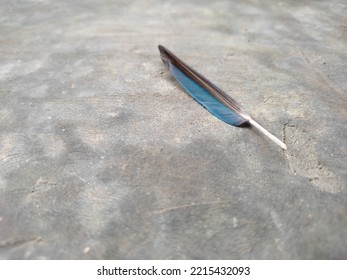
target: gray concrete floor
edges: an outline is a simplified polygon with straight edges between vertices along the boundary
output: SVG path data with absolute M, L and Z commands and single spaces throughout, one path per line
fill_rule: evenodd
M 0 259 L 347 259 L 347 145 L 346 113 L 347 103 L 347 2 L 343 0 L 309 1 L 161 1 L 157 0 L 145 1 L 1 1 L 0 16 Z M 159 58 L 157 44 L 163 44 L 241 103 L 247 112 L 288 145 L 286 153 L 252 129 L 232 127 L 216 119 L 186 94 L 171 77 Z

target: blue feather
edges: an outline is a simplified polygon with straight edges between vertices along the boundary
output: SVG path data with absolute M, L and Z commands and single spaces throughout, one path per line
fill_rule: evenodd
M 283 149 L 287 149 L 286 145 L 256 122 L 240 108 L 236 101 L 215 85 L 182 61 L 171 52 L 163 46 L 159 46 L 160 55 L 163 62 L 169 69 L 172 74 L 182 87 L 199 103 L 215 116 L 226 123 L 235 126 L 251 125 L 277 144 Z
M 174 77 L 187 92 L 199 103 L 215 116 L 226 123 L 235 126 L 241 126 L 249 123 L 250 118 L 239 106 L 236 101 L 215 85 L 182 61 L 171 52 L 163 46 L 159 46 L 160 54 L 163 61 L 167 66 Z
M 180 84 L 191 96 L 211 113 L 218 118 L 228 124 L 235 126 L 239 126 L 245 123 L 245 118 L 239 115 L 235 112 L 231 110 L 227 107 L 221 102 L 213 96 L 205 89 L 178 69 L 175 65 L 169 63 L 169 68 L 172 74 Z

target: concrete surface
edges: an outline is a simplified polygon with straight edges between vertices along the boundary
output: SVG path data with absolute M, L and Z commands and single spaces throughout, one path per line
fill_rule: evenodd
M 347 166 L 346 127 L 347 113 L 347 4 L 345 0 L 325 1 L 158 1 L 1 1 L 0 16 L 0 259 L 347 259 Z M 187 95 L 170 76 L 159 58 L 157 44 L 164 45 L 239 101 L 247 112 L 289 146 L 285 153 L 274 144 L 251 129 L 228 126 L 211 115 Z

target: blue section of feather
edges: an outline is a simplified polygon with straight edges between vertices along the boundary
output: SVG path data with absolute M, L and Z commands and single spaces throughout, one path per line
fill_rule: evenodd
M 191 96 L 211 113 L 218 118 L 226 123 L 234 126 L 238 126 L 244 123 L 245 119 L 237 114 L 227 107 L 212 95 L 205 89 L 198 84 L 193 80 L 186 75 L 180 70 L 175 66 L 169 62 L 169 67 L 172 74 L 181 85 Z

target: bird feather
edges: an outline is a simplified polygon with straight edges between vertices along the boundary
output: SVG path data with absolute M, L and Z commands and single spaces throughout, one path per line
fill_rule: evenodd
M 248 114 L 243 111 L 238 103 L 222 90 L 196 71 L 181 60 L 165 47 L 158 45 L 161 58 L 164 63 L 169 69 L 171 73 L 182 87 L 199 103 L 215 116 L 226 123 L 235 126 L 244 126 L 250 124 L 283 148 L 286 149 L 286 145 L 253 120 Z

